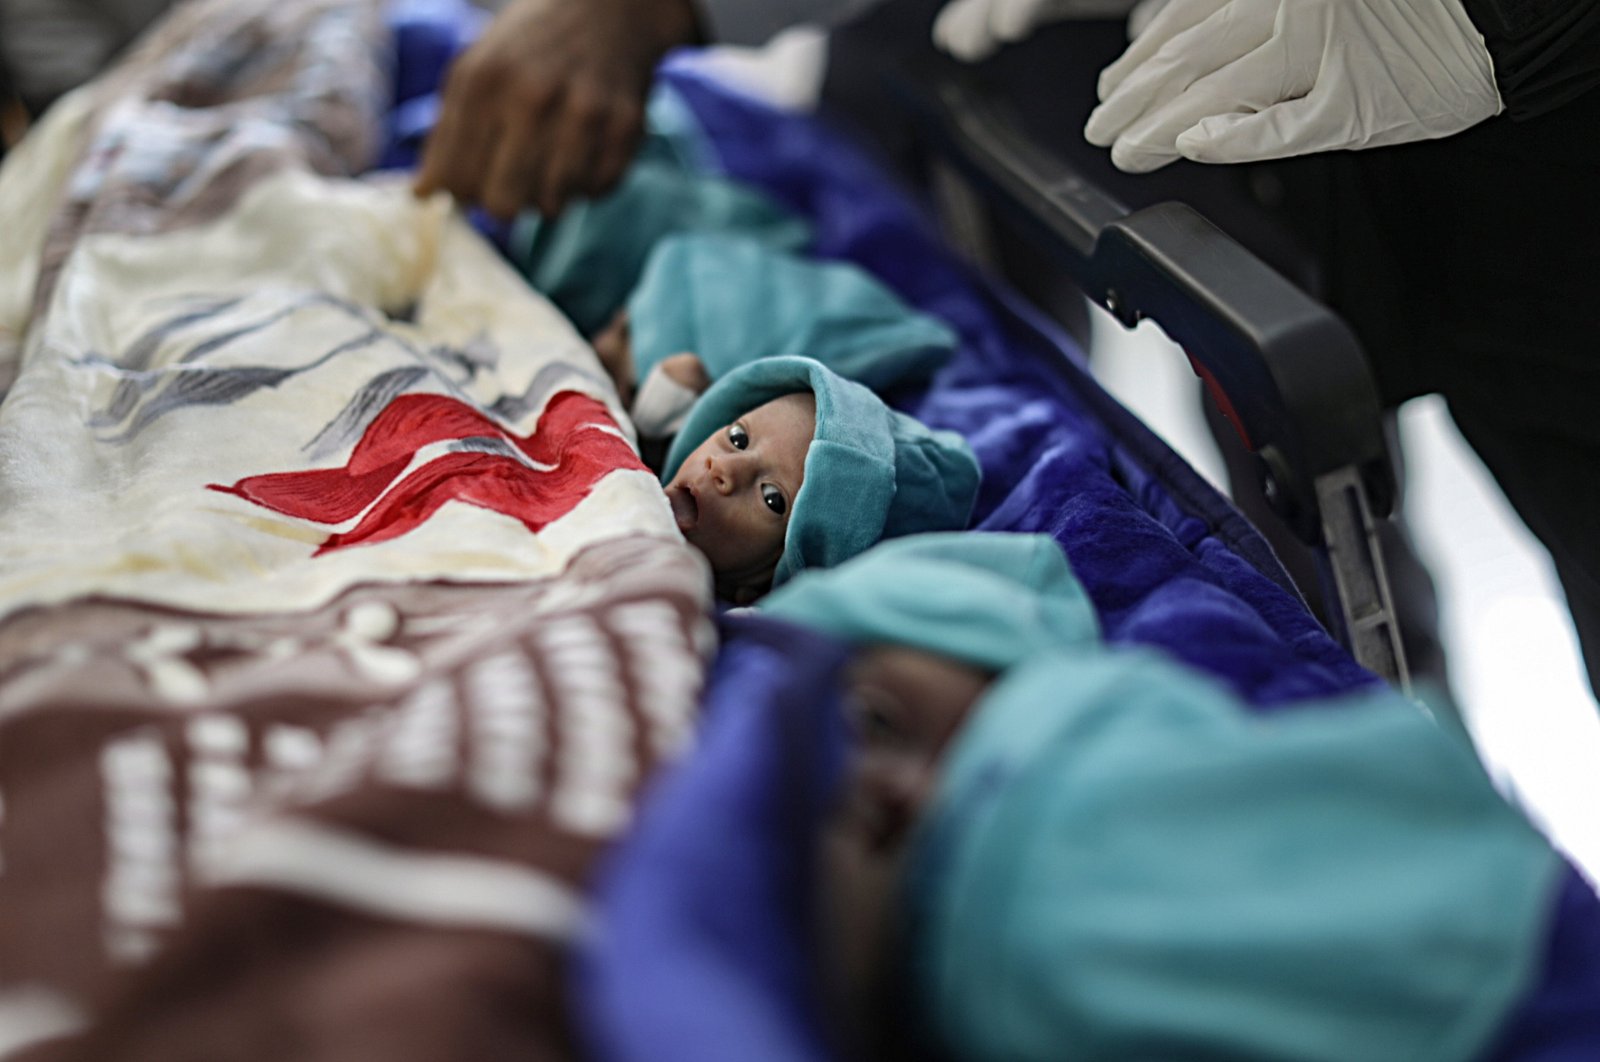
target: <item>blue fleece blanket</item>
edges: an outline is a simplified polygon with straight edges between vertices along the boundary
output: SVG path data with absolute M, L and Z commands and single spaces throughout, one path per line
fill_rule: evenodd
M 689 102 L 731 176 L 750 182 L 813 222 L 815 255 L 852 261 L 870 270 L 911 304 L 948 322 L 961 335 L 961 349 L 925 393 L 897 396 L 897 405 L 933 426 L 961 432 L 974 447 L 985 475 L 974 524 L 986 530 L 1045 532 L 1058 539 L 1097 606 L 1108 641 L 1151 644 L 1223 680 L 1254 705 L 1267 707 L 1358 687 L 1374 681 L 1322 630 L 1297 596 L 1265 541 L 1214 489 L 1092 380 L 1074 343 L 1006 294 L 992 289 L 948 252 L 917 205 L 854 147 L 814 118 L 778 112 L 733 94 L 698 73 L 690 55 L 666 68 L 666 80 Z

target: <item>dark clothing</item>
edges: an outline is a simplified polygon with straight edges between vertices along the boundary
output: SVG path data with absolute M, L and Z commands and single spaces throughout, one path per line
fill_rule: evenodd
M 1284 214 L 1324 267 L 1326 300 L 1352 323 L 1372 361 L 1385 400 L 1392 405 L 1424 393 L 1442 393 L 1463 433 L 1488 466 L 1523 519 L 1553 554 L 1588 660 L 1591 685 L 1600 686 L 1600 427 L 1600 313 L 1592 290 L 1600 253 L 1600 90 L 1521 122 L 1504 115 L 1449 139 L 1286 162 L 1275 166 L 1288 192 Z
M 1519 120 L 1548 112 L 1567 103 L 1600 84 L 1600 0 L 1463 0 L 1463 5 L 1476 28 L 1482 33 L 1494 62 L 1497 85 L 1510 117 Z
M 1488 41 L 1509 112 L 1451 138 L 1366 151 L 1329 153 L 1256 165 L 1220 167 L 1180 162 L 1148 175 L 1124 175 L 1081 137 L 1099 71 L 1126 46 L 1121 23 L 1062 23 L 976 67 L 974 72 L 1013 104 L 1028 131 L 1133 209 L 1171 198 L 1190 202 L 1259 256 L 1348 319 L 1362 341 L 1387 406 L 1427 393 L 1439 393 L 1520 514 L 1554 555 L 1590 664 L 1592 685 L 1600 681 L 1600 355 L 1600 302 L 1591 291 L 1600 268 L 1600 135 L 1600 71 L 1600 0 L 1473 0 L 1466 5 Z M 829 96 L 851 120 L 872 124 L 868 135 L 904 161 L 909 157 L 893 118 L 874 124 L 867 99 L 889 54 L 924 46 L 937 0 L 909 0 L 882 10 L 836 36 Z

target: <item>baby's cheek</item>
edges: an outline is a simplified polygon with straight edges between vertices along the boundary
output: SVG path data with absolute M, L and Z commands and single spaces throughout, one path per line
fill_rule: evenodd
M 817 949 L 830 1011 L 840 1017 L 849 1038 L 863 1045 L 858 1057 L 877 1057 L 882 1053 L 865 1049 L 875 1038 L 875 1026 L 885 1006 L 885 994 L 893 968 L 892 932 L 895 925 L 894 906 L 901 861 L 876 855 L 863 844 L 860 833 L 845 826 L 837 814 L 824 831 L 818 853 L 817 888 L 818 933 Z
M 899 847 L 931 798 L 936 780 L 936 762 L 924 750 L 911 746 L 897 746 L 887 748 L 864 747 L 858 758 L 847 786 L 848 801 L 862 824 L 868 827 L 873 848 L 886 850 Z

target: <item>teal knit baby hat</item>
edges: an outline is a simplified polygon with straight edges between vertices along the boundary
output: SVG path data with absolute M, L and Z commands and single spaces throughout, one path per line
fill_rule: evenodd
M 754 408 L 787 394 L 810 391 L 816 398 L 816 427 L 804 464 L 804 480 L 794 502 L 773 583 L 776 587 L 804 569 L 834 567 L 883 539 L 920 532 L 963 529 L 970 515 L 980 480 L 979 465 L 968 444 L 956 433 L 931 430 L 913 418 L 892 410 L 868 388 L 837 375 L 812 358 L 778 356 L 741 366 L 714 383 L 696 403 L 668 451 L 662 479 L 669 482 L 690 453 L 715 432 Z
M 877 390 L 927 378 L 948 359 L 955 347 L 955 333 L 936 319 L 912 309 L 864 270 L 850 263 L 809 260 L 747 234 L 697 232 L 670 236 L 657 244 L 629 301 L 630 330 L 636 377 L 641 380 L 664 358 L 685 351 L 697 354 L 713 381 L 747 362 L 769 357 L 795 355 L 813 358 L 838 374 Z
M 856 643 L 892 643 L 922 649 L 994 671 L 1003 671 L 1038 652 L 1099 639 L 1099 627 L 1093 606 L 1057 543 L 1047 535 L 973 532 L 951 532 L 914 535 L 882 543 L 833 570 L 805 572 L 761 601 L 760 610 Z
M 1255 716 L 1221 686 L 1150 651 L 1081 647 L 1036 655 L 1000 676 L 951 748 L 934 798 L 915 829 L 904 884 L 910 991 L 942 1049 L 957 1058 L 1014 1062 L 1112 1058 L 1428 1059 L 1461 1062 L 1481 1057 L 1538 972 L 1562 866 L 1546 841 L 1497 795 L 1469 746 L 1393 691 Z

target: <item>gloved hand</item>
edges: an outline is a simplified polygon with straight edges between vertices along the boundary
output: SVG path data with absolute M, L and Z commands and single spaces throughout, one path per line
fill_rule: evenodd
M 1453 135 L 1503 110 L 1486 45 L 1457 0 L 1171 0 L 1121 57 L 1103 71 L 1099 83 L 1100 106 L 1091 114 L 1084 135 L 1093 144 L 1112 147 L 1112 162 L 1127 172 L 1147 172 L 1182 157 L 1209 163 L 1241 162 L 1328 150 L 1374 147 Z
M 933 29 L 934 42 L 943 50 L 964 61 L 973 62 L 986 58 L 1004 45 L 1025 39 L 1040 25 L 1053 20 L 1121 17 L 1135 6 L 1136 0 L 952 0 L 940 10 Z
M 510 0 L 475 44 L 452 65 L 446 81 L 439 118 L 426 145 L 415 187 L 420 196 L 443 188 L 465 202 L 479 202 L 492 214 L 507 219 L 532 202 L 547 217 L 557 216 L 572 197 L 599 195 L 612 187 L 629 164 L 642 134 L 645 101 L 657 62 L 670 47 L 692 42 L 699 33 L 694 7 L 688 0 Z
M 1131 41 L 1139 37 L 1151 25 L 1155 18 L 1168 4 L 1169 0 L 1139 0 L 1128 14 L 1127 29 L 1127 38 Z

